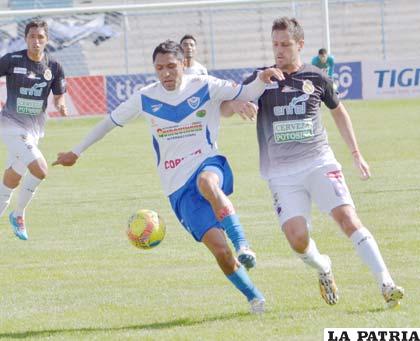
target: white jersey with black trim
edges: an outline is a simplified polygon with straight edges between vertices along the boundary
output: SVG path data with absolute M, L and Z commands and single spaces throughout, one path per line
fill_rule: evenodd
M 218 136 L 220 120 L 220 105 L 222 101 L 236 98 L 241 92 L 243 87 L 232 82 L 215 78 L 211 76 L 184 75 L 179 89 L 172 91 L 166 91 L 159 81 L 143 88 L 132 96 L 112 112 L 110 117 L 115 124 L 121 126 L 136 117 L 144 116 L 148 122 L 152 136 L 152 140 L 157 162 L 158 170 L 165 194 L 169 195 L 184 185 L 201 163 L 207 158 L 218 154 L 216 141 Z M 263 91 L 264 83 L 258 85 Z

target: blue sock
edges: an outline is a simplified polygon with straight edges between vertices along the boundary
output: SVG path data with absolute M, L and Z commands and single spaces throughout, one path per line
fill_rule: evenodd
M 248 246 L 248 243 L 245 237 L 242 226 L 240 223 L 239 218 L 237 214 L 232 214 L 227 216 L 220 222 L 224 229 L 228 237 L 234 245 L 236 251 L 238 251 L 241 246 Z
M 236 287 L 238 289 L 247 297 L 248 301 L 250 301 L 255 298 L 261 299 L 264 297 L 259 290 L 255 286 L 252 282 L 243 266 L 240 266 L 237 271 L 227 276 L 227 277 Z

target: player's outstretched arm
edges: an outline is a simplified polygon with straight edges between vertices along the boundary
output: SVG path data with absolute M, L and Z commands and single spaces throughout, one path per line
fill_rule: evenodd
M 259 73 L 259 77 L 264 83 L 268 84 L 272 84 L 273 82 L 272 78 L 276 79 L 279 81 L 281 81 L 285 79 L 283 72 L 278 68 L 272 67 L 264 70 Z
M 367 180 L 371 175 L 368 163 L 365 160 L 360 152 L 355 135 L 351 120 L 349 115 L 346 109 L 341 102 L 336 108 L 331 110 L 332 115 L 334 119 L 335 123 L 339 130 L 341 135 L 351 152 L 353 157 L 353 162 L 355 166 L 358 170 L 360 174 L 361 180 Z
M 272 79 L 280 81 L 285 79 L 284 75 L 280 69 L 272 67 L 273 68 L 267 68 L 262 71 L 258 71 L 254 79 L 250 82 L 249 82 L 242 86 L 242 90 L 235 99 L 243 100 L 248 101 L 253 101 L 259 98 L 264 92 L 267 84 L 271 84 L 275 81 Z
M 230 117 L 235 113 L 242 117 L 245 120 L 249 120 L 254 121 L 257 115 L 258 107 L 254 103 L 240 100 L 233 100 L 229 101 L 223 101 L 220 107 L 222 116 L 226 117 Z
M 67 166 L 71 166 L 75 164 L 81 153 L 87 149 L 92 145 L 101 139 L 114 128 L 116 127 L 116 124 L 112 121 L 110 117 L 108 116 L 97 124 L 88 134 L 83 141 L 69 152 L 61 152 L 57 154 L 57 159 L 52 164 L 53 166 L 58 165 Z

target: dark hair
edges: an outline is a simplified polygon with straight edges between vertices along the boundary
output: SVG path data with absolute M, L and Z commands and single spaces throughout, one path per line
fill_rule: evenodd
M 169 53 L 174 55 L 178 60 L 183 61 L 184 59 L 184 55 L 183 50 L 180 44 L 179 44 L 174 41 L 170 40 L 166 40 L 158 45 L 153 52 L 152 59 L 153 57 L 153 62 L 154 62 L 158 53 L 164 54 L 168 54 Z
M 191 39 L 192 40 L 196 43 L 196 41 L 195 37 L 190 34 L 186 34 L 181 38 L 180 43 L 181 45 L 183 41 L 187 39 Z
M 321 55 L 327 55 L 327 50 L 325 48 L 321 48 L 320 50 L 319 48 L 318 54 Z
M 25 30 L 25 39 L 28 34 L 30 29 L 34 27 L 39 28 L 43 28 L 48 38 L 48 25 L 45 21 L 41 20 L 32 20 L 26 25 Z
M 272 27 L 272 32 L 278 30 L 280 31 L 287 30 L 295 41 L 299 41 L 304 39 L 304 33 L 303 29 L 299 23 L 296 18 L 281 17 L 281 18 L 274 20 Z

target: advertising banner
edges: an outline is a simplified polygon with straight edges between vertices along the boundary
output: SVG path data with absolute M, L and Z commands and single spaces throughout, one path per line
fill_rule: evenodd
M 362 66 L 363 96 L 364 99 L 406 98 L 420 97 L 420 61 L 398 61 L 394 62 L 384 61 L 379 62 L 363 62 Z

